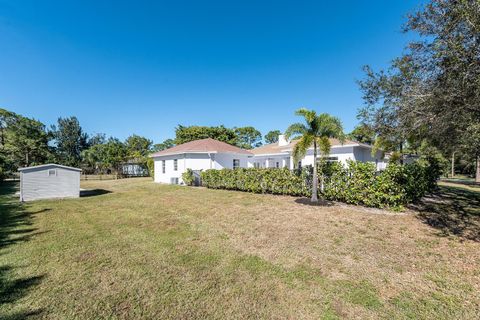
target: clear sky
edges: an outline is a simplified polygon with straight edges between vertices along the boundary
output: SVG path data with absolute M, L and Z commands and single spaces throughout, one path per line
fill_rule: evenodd
M 295 1 L 226 0 L 218 1 L 96 1 L 0 0 L 0 107 L 37 119 L 48 125 L 55 123 L 58 117 L 76 115 L 87 133 L 103 133 L 123 139 L 134 132 L 159 142 L 174 135 L 174 129 L 178 124 L 197 125 L 254 126 L 264 134 L 271 129 L 285 130 L 288 125 L 297 120 L 293 111 L 302 106 L 339 116 L 347 133 L 357 124 L 356 113 L 362 103 L 361 94 L 355 80 L 362 78 L 361 67 L 367 63 L 378 69 L 387 66 L 390 60 L 401 53 L 410 35 L 402 34 L 401 27 L 407 13 L 419 7 L 420 1 L 407 0 Z

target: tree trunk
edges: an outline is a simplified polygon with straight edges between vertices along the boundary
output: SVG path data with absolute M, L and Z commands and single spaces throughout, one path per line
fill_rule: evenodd
M 400 164 L 402 165 L 404 164 L 403 149 L 403 142 L 401 142 L 399 148 L 400 146 L 399 150 L 400 156 Z
M 318 197 L 317 193 L 318 187 L 318 181 L 317 162 L 317 147 L 315 139 L 314 141 L 314 153 L 313 164 L 314 162 L 313 169 L 312 189 L 312 193 L 311 202 L 318 202 Z
M 477 156 L 476 167 L 476 173 L 475 182 L 478 184 L 480 184 L 480 156 Z
M 451 178 L 453 178 L 455 174 L 455 150 L 452 154 L 451 167 Z

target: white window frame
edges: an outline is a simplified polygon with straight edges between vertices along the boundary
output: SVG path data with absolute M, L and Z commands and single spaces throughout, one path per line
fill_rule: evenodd
M 57 169 L 48 169 L 47 171 L 47 175 L 48 177 L 57 176 Z M 53 174 L 50 173 L 54 172 L 53 173 Z
M 178 159 L 174 159 L 173 162 L 173 169 L 174 171 L 178 171 Z
M 166 160 L 162 160 L 162 173 L 165 174 L 166 172 Z

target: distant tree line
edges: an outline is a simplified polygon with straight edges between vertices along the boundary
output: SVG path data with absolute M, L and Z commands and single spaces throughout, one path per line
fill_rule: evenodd
M 85 173 L 115 173 L 120 171 L 123 163 L 136 163 L 142 165 L 147 165 L 149 155 L 154 152 L 164 150 L 176 145 L 203 138 L 212 138 L 247 149 L 251 149 L 262 145 L 262 135 L 258 130 L 250 126 L 246 127 L 227 128 L 223 126 L 212 127 L 200 126 L 185 126 L 179 125 L 175 130 L 175 139 L 167 139 L 161 143 L 155 144 L 148 138 L 133 134 L 123 141 L 114 137 L 107 137 L 104 133 L 89 134 L 84 131 L 76 117 L 58 118 L 57 123 L 49 127 L 37 120 L 28 118 L 4 109 L 0 109 L 0 177 L 16 172 L 17 168 L 48 163 L 55 163 L 82 168 Z M 276 141 L 280 132 L 276 130 L 265 134 L 265 142 L 270 143 Z

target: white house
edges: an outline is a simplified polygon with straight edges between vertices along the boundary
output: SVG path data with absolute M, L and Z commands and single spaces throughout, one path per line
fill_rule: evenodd
M 182 173 L 188 169 L 199 170 L 231 168 L 246 168 L 250 167 L 265 168 L 281 168 L 286 167 L 292 169 L 299 165 L 304 166 L 313 164 L 313 148 L 307 151 L 306 155 L 297 165 L 293 163 L 292 151 L 297 141 L 286 141 L 284 136 L 280 134 L 278 143 L 269 144 L 249 151 L 212 139 L 206 139 L 198 140 L 179 145 L 150 155 L 154 160 L 154 181 L 163 183 L 182 184 Z M 372 156 L 372 146 L 348 140 L 342 143 L 336 139 L 329 139 L 332 145 L 330 154 L 327 159 L 331 161 L 339 161 L 345 163 L 349 159 L 364 162 L 371 162 L 376 164 L 378 170 L 384 169 L 386 164 L 381 151 Z
M 277 143 L 265 145 L 251 150 L 254 155 L 249 162 L 248 167 L 267 168 L 281 168 L 286 167 L 292 169 L 297 166 L 313 165 L 313 147 L 307 151 L 306 156 L 297 164 L 293 163 L 292 151 L 297 141 L 290 142 L 285 139 L 284 135 L 280 135 Z M 381 150 L 372 155 L 372 146 L 365 144 L 349 140 L 345 140 L 343 144 L 337 139 L 330 139 L 331 147 L 331 151 L 327 158 L 328 161 L 338 161 L 346 163 L 348 159 L 363 162 L 371 162 L 376 164 L 378 170 L 384 169 L 386 165 Z
M 229 168 L 230 169 L 242 167 L 245 168 L 248 166 L 248 159 L 254 155 L 248 151 L 226 143 L 209 138 L 186 143 L 155 153 L 150 156 L 154 161 L 154 181 L 164 183 L 179 184 L 183 183 L 181 176 L 188 169 L 196 170 L 217 169 Z
M 20 173 L 20 201 L 29 201 L 41 199 L 58 198 L 75 198 L 80 196 L 80 177 L 81 169 L 54 164 L 46 164 L 42 165 L 22 168 L 18 169 Z

